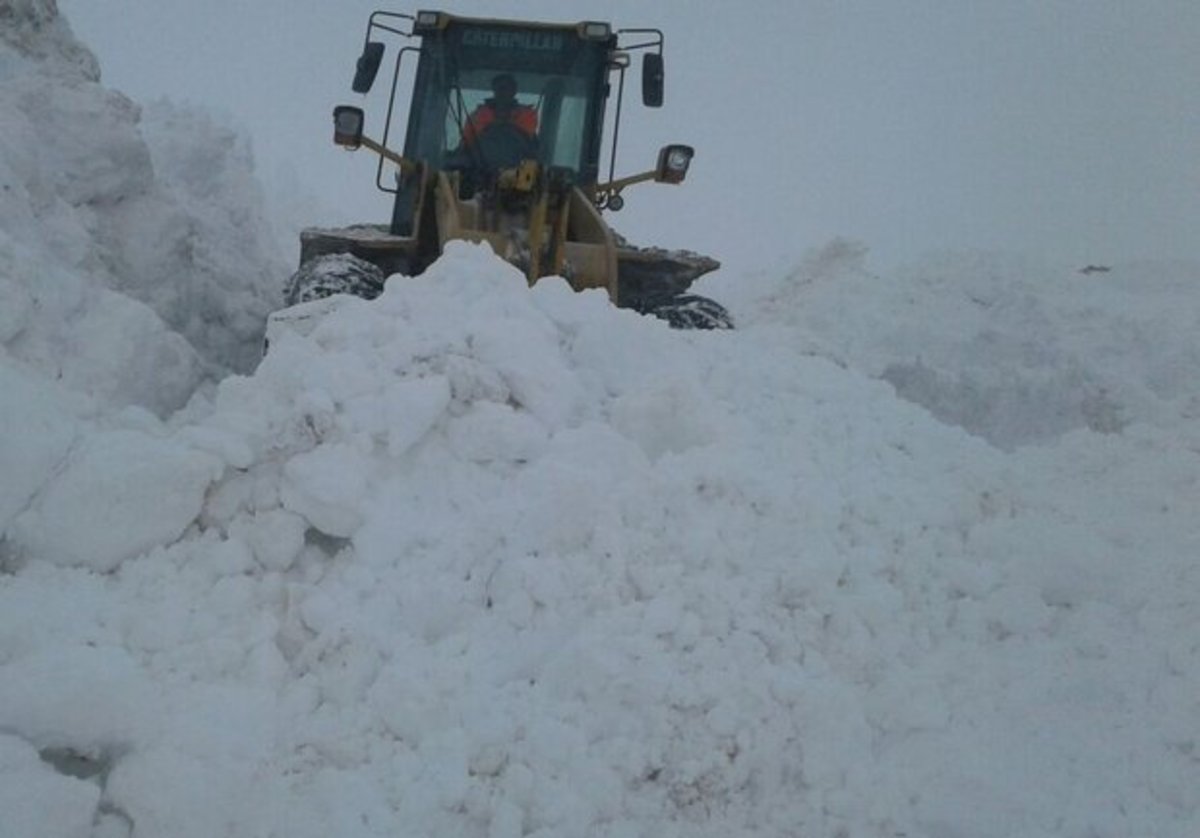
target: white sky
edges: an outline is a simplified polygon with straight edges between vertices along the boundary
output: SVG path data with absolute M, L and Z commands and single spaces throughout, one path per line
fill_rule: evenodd
M 840 234 L 866 242 L 879 269 L 941 248 L 1003 249 L 1082 264 L 1148 257 L 1200 259 L 1200 4 L 1192 0 L 991 0 L 876 0 L 867 3 L 824 0 L 727 4 L 523 0 L 520 4 L 465 0 L 442 8 L 462 14 L 559 20 L 604 19 L 619 27 L 656 26 L 666 32 L 667 99 L 659 112 L 641 108 L 635 75 L 622 127 L 619 174 L 649 168 L 661 143 L 689 142 L 698 152 L 686 185 L 632 188 L 614 226 L 639 243 L 694 248 L 722 259 L 730 270 L 787 267 L 808 249 Z M 300 193 L 321 196 L 303 213 L 313 223 L 386 220 L 390 204 L 373 187 L 374 165 L 363 152 L 351 156 L 331 146 L 331 106 L 359 99 L 348 88 L 368 15 L 378 0 L 207 0 L 58 0 L 76 32 L 99 55 L 105 83 L 143 101 L 161 96 L 201 104 L 227 114 L 251 134 L 263 179 L 290 202 Z M 368 110 L 369 129 L 383 114 Z

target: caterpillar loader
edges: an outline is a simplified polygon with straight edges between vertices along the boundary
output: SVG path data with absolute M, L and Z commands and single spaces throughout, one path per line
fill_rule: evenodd
M 689 145 L 663 146 L 653 169 L 620 178 L 614 176 L 625 76 L 633 54 L 641 53 L 642 103 L 653 108 L 663 105 L 663 34 L 657 29 L 614 29 L 606 22 L 563 24 L 468 18 L 431 10 L 410 14 L 376 11 L 370 16 L 351 90 L 364 95 L 372 90 L 390 43 L 395 53 L 386 103 L 381 136 L 375 140 L 366 134 L 364 108 L 343 104 L 334 109 L 334 142 L 347 150 L 366 149 L 379 156 L 375 187 L 393 195 L 390 223 L 302 231 L 300 267 L 284 289 L 288 306 L 340 292 L 373 298 L 391 274 L 417 275 L 433 262 L 451 239 L 485 242 L 524 273 L 531 285 L 544 276 L 563 276 L 575 290 L 603 288 L 615 305 L 654 315 L 679 328 L 731 328 L 729 313 L 715 301 L 687 292 L 694 279 L 720 266 L 715 260 L 693 253 L 632 246 L 612 230 L 602 214 L 622 209 L 626 187 L 649 181 L 674 185 L 683 181 L 694 153 Z M 616 95 L 607 179 L 601 176 L 606 107 Z M 401 100 L 410 88 L 406 123 L 400 125 Z

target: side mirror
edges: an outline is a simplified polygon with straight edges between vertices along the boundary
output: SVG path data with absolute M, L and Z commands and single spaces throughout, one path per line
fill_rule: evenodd
M 334 143 L 350 150 L 358 149 L 361 145 L 364 126 L 364 111 L 360 108 L 349 106 L 336 106 L 333 113 L 334 123 Z
M 659 53 L 647 53 L 643 56 L 642 79 L 642 95 L 644 105 L 648 107 L 661 107 L 664 99 L 664 67 L 663 56 Z
M 690 146 L 679 144 L 671 144 L 663 147 L 660 151 L 655 176 L 656 182 L 675 184 L 681 183 L 684 179 L 694 154 L 694 149 Z
M 364 51 L 357 61 L 356 71 L 352 85 L 352 90 L 357 93 L 367 93 L 371 89 L 381 63 L 385 47 L 382 42 L 367 42 L 364 47 Z

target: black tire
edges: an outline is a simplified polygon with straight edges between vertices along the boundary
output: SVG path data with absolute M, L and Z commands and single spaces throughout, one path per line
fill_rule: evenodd
M 734 329 L 733 318 L 724 307 L 710 298 L 692 294 L 680 294 L 650 309 L 649 313 L 667 322 L 671 328 L 682 329 Z
M 287 306 L 324 298 L 337 294 L 348 294 L 366 299 L 374 299 L 382 292 L 386 278 L 379 267 L 363 259 L 347 253 L 337 253 L 318 256 L 304 263 L 296 273 L 289 279 L 284 292 L 284 301 Z

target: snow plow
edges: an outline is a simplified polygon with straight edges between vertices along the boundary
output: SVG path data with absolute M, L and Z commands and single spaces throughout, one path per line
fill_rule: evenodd
M 641 83 L 643 105 L 654 108 L 663 105 L 663 34 L 657 29 L 615 29 L 603 21 L 560 24 L 469 18 L 428 10 L 410 14 L 376 11 L 370 17 L 351 89 L 369 95 L 391 42 L 396 53 L 380 138 L 366 135 L 364 108 L 342 104 L 334 109 L 334 142 L 347 150 L 365 149 L 379 155 L 375 187 L 393 196 L 390 223 L 302 231 L 300 267 L 284 289 L 288 306 L 344 292 L 372 299 L 391 274 L 418 275 L 440 256 L 448 240 L 483 242 L 524 273 L 530 285 L 547 276 L 561 276 L 576 290 L 603 288 L 615 305 L 658 317 L 678 328 L 731 328 L 732 321 L 721 304 L 688 291 L 694 279 L 719 267 L 718 261 L 695 253 L 631 246 L 609 226 L 602 213 L 621 210 L 624 189 L 642 182 L 681 184 L 694 154 L 690 146 L 675 143 L 661 148 L 654 169 L 619 178 L 614 177 L 625 76 L 636 52 L 642 56 Z M 601 179 L 606 106 L 615 92 L 616 103 L 608 152 L 608 177 Z M 400 101 L 410 89 L 407 121 L 402 126 Z

